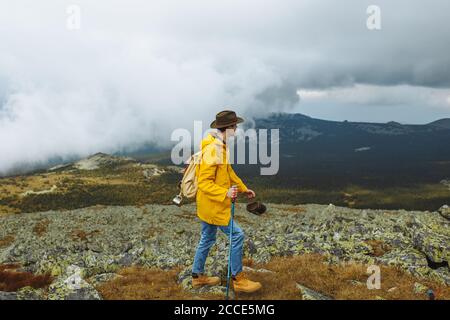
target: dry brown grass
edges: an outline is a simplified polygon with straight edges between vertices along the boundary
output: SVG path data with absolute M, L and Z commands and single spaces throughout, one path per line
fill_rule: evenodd
M 286 207 L 282 208 L 283 211 L 291 213 L 302 213 L 306 212 L 306 209 L 304 207 L 298 206 L 295 206 L 291 207 Z
M 186 210 L 182 210 L 182 212 L 181 214 L 177 214 L 177 217 L 179 217 L 190 220 L 195 219 L 197 216 L 195 212 L 193 212 Z
M 372 247 L 372 251 L 371 255 L 377 257 L 383 256 L 386 253 L 390 251 L 391 251 L 392 247 L 384 242 L 380 240 L 369 240 L 364 242 Z
M 0 291 L 13 292 L 18 290 L 24 287 L 29 286 L 36 289 L 41 288 L 45 288 L 49 286 L 53 280 L 53 279 L 49 274 L 37 275 L 27 272 L 17 271 L 18 265 L 12 264 L 7 264 L 5 265 L 0 265 Z
M 48 229 L 48 224 L 49 226 L 50 222 L 48 219 L 43 219 L 35 224 L 34 228 L 33 226 L 33 231 L 36 235 L 40 237 L 46 234 Z
M 14 242 L 15 238 L 13 235 L 8 235 L 4 237 L 5 238 L 0 239 L 0 248 L 3 248 L 8 246 Z
M 130 181 L 130 177 L 120 177 L 105 175 L 92 177 L 90 172 L 83 172 L 82 175 L 63 172 L 50 172 L 41 174 L 22 176 L 18 176 L 7 178 L 0 178 L 0 199 L 9 199 L 7 204 L 0 206 L 0 216 L 11 214 L 19 213 L 23 212 L 23 208 L 17 207 L 27 196 L 23 194 L 28 191 L 41 192 L 50 189 L 54 184 L 58 188 L 51 193 L 63 194 L 67 192 L 73 191 L 76 185 L 81 184 L 88 186 L 99 186 L 136 185 L 136 181 Z M 33 211 L 44 211 L 37 208 Z
M 145 235 L 146 238 L 151 238 L 156 235 L 165 232 L 163 231 L 165 230 L 158 226 L 152 226 L 148 228 Z
M 367 265 L 355 263 L 332 265 L 325 263 L 325 259 L 320 255 L 308 254 L 303 256 L 275 258 L 267 264 L 257 265 L 250 259 L 245 259 L 244 264 L 251 267 L 268 269 L 274 273 L 249 272 L 248 277 L 255 281 L 260 281 L 264 287 L 259 291 L 252 294 L 238 294 L 237 299 L 263 300 L 261 299 L 275 300 L 279 299 L 300 300 L 301 294 L 295 283 L 299 283 L 311 289 L 338 300 L 370 300 L 380 298 L 391 300 L 413 300 L 428 299 L 424 294 L 414 294 L 414 285 L 417 281 L 433 289 L 436 299 L 450 300 L 450 287 L 428 280 L 416 278 L 394 267 L 381 266 L 381 290 L 367 290 L 366 282 L 369 276 L 366 272 Z M 97 288 L 105 299 L 223 299 L 223 296 L 211 295 L 196 296 L 183 290 L 176 282 L 177 269 L 169 271 L 131 267 L 118 272 L 122 277 L 108 282 Z M 222 279 L 224 284 L 226 279 Z
M 76 229 L 72 231 L 71 236 L 73 240 L 78 241 L 76 240 L 83 241 L 89 241 L 90 239 L 91 238 L 101 232 L 98 230 L 94 230 L 90 232 L 87 232 L 83 230 L 79 229 Z
M 221 297 L 214 295 L 200 295 L 196 296 L 184 291 L 180 285 L 176 283 L 177 275 L 180 269 L 174 269 L 167 271 L 137 267 L 129 267 L 119 271 L 119 277 L 101 285 L 96 288 L 100 293 L 104 299 L 111 300 L 179 300 L 206 299 L 217 299 Z
M 242 262 L 243 266 L 252 267 L 256 264 L 255 263 L 253 259 L 252 258 L 248 258 L 247 257 L 243 258 Z
M 324 258 L 319 255 L 301 255 L 303 256 L 276 258 L 262 267 L 277 273 L 252 273 L 251 278 L 261 282 L 263 287 L 260 292 L 244 298 L 249 299 L 290 299 L 298 297 L 298 291 L 295 287 L 296 282 L 335 299 L 344 300 L 370 300 L 379 297 L 391 300 L 410 300 L 427 299 L 425 295 L 414 294 L 414 283 L 418 281 L 434 290 L 437 299 L 450 299 L 450 287 L 430 280 L 418 279 L 394 267 L 381 266 L 381 290 L 367 290 L 366 282 L 369 276 L 366 272 L 367 265 L 356 263 L 351 263 L 336 265 L 330 265 L 324 262 Z M 361 285 L 356 285 L 351 282 L 358 281 Z
M 247 224 L 251 225 L 255 223 L 254 222 L 246 217 L 247 216 L 241 215 L 235 217 L 235 221 L 236 221 L 241 224 Z
M 11 206 L 0 205 L 0 217 L 16 214 L 20 213 L 21 211 L 19 209 L 11 207 Z
M 24 191 L 32 190 L 36 192 L 45 190 L 49 189 L 49 185 L 58 184 L 61 180 L 65 179 L 69 179 L 73 176 L 71 175 L 59 173 L 48 173 L 44 174 L 25 176 L 19 176 L 7 178 L 0 179 L 0 184 L 9 195 L 15 195 L 20 196 Z

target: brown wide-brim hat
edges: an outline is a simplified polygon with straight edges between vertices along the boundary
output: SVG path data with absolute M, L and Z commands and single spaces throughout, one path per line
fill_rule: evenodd
M 238 117 L 234 111 L 225 110 L 220 112 L 216 115 L 216 120 L 211 123 L 210 127 L 213 128 L 224 128 L 235 125 L 236 124 L 244 122 L 243 118 Z
M 255 201 L 248 204 L 247 205 L 247 211 L 256 215 L 260 215 L 266 212 L 267 208 L 264 204 L 259 201 Z

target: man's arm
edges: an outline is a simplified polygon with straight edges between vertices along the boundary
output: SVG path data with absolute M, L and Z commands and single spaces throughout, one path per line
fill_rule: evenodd
M 242 193 L 247 193 L 248 189 L 241 179 L 239 178 L 233 169 L 231 165 L 228 165 L 229 174 L 230 176 L 230 180 L 232 181 L 232 185 L 236 185 L 238 187 L 238 191 Z
M 199 166 L 198 181 L 198 188 L 212 199 L 216 201 L 223 202 L 227 196 L 228 189 L 222 187 L 216 184 L 215 181 L 217 166 L 216 156 L 213 148 L 208 148 L 205 153 Z

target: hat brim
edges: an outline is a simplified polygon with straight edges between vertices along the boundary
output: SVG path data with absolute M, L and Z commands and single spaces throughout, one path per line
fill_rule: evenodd
M 254 201 L 256 202 L 249 203 L 246 208 L 247 208 L 247 211 L 256 215 L 260 215 L 266 212 L 267 208 L 264 204 L 258 201 Z
M 228 124 L 224 125 L 217 125 L 216 120 L 213 121 L 210 126 L 212 128 L 216 128 L 216 129 L 229 127 L 230 126 L 244 122 L 243 118 L 237 117 L 236 121 L 234 121 Z

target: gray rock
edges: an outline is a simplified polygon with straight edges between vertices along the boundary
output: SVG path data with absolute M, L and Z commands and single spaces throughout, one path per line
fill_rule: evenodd
M 195 204 L 185 204 L 182 209 L 174 206 L 148 205 L 144 207 L 127 206 L 86 208 L 62 212 L 52 211 L 0 217 L 0 239 L 12 233 L 16 238 L 12 246 L 0 249 L 0 263 L 18 262 L 28 271 L 39 273 L 50 272 L 60 283 L 70 265 L 76 265 L 83 269 L 83 276 L 90 280 L 97 275 L 114 273 L 122 267 L 136 264 L 148 267 L 167 269 L 176 266 L 184 266 L 189 275 L 200 234 L 200 227 L 195 215 Z M 285 256 L 318 253 L 325 255 L 330 262 L 351 261 L 395 265 L 414 275 L 429 277 L 447 284 L 450 280 L 450 270 L 446 264 L 450 259 L 450 222 L 436 213 L 399 210 L 362 210 L 312 204 L 302 205 L 301 212 L 295 206 L 273 204 L 269 213 L 261 217 L 246 213 L 245 204 L 237 203 L 236 218 L 245 233 L 244 254 L 258 264 L 270 261 L 275 256 Z M 206 268 L 210 274 L 225 278 L 227 273 L 228 239 L 218 231 L 216 244 L 211 249 Z M 392 248 L 378 256 L 373 256 L 373 248 L 365 242 L 376 239 Z M 33 228 L 42 218 L 51 221 L 46 233 L 39 237 L 34 234 Z M 63 297 L 85 298 L 87 293 L 83 289 L 79 295 L 67 294 Z M 431 269 L 426 258 L 439 264 L 439 269 Z M 54 292 L 50 292 L 50 298 L 62 297 Z M 176 233 L 176 228 L 184 232 Z M 181 215 L 181 210 L 188 211 Z
M 95 289 L 87 287 L 83 287 L 83 288 L 78 289 L 68 293 L 64 298 L 64 300 L 99 300 L 101 299 L 99 295 L 95 290 Z
M 435 270 L 433 270 L 431 274 L 434 275 L 436 280 L 440 281 L 445 284 L 449 286 L 450 284 L 450 268 L 446 267 L 442 267 Z
M 315 291 L 297 283 L 297 288 L 301 290 L 300 291 L 302 295 L 302 299 L 305 300 L 333 300 L 333 299 L 316 291 Z
M 258 269 L 250 268 L 252 267 L 243 266 L 243 271 L 250 272 L 267 273 L 273 273 L 275 272 L 262 268 Z
M 26 287 L 19 289 L 17 292 L 17 299 L 20 300 L 44 300 L 46 297 L 45 293 L 43 289 L 35 289 L 31 287 Z
M 92 285 L 83 279 L 83 269 L 77 266 L 71 265 L 67 269 L 56 281 L 51 284 L 49 288 L 48 299 L 53 300 L 100 300 L 101 298 L 99 294 Z
M 446 219 L 450 220 L 450 207 L 447 205 L 443 205 L 438 211 L 442 217 L 446 218 Z
M 17 300 L 17 293 L 13 292 L 6 292 L 0 291 L 0 300 Z
M 110 281 L 117 278 L 124 277 L 115 273 L 102 273 L 104 274 L 99 274 L 95 275 L 88 279 L 88 282 L 94 286 L 96 286 L 105 282 Z
M 120 259 L 118 262 L 121 266 L 130 266 L 133 262 L 133 255 L 128 253 L 125 253 Z
M 414 292 L 417 294 L 425 294 L 428 290 L 429 288 L 426 286 L 418 282 L 415 282 L 414 285 Z

